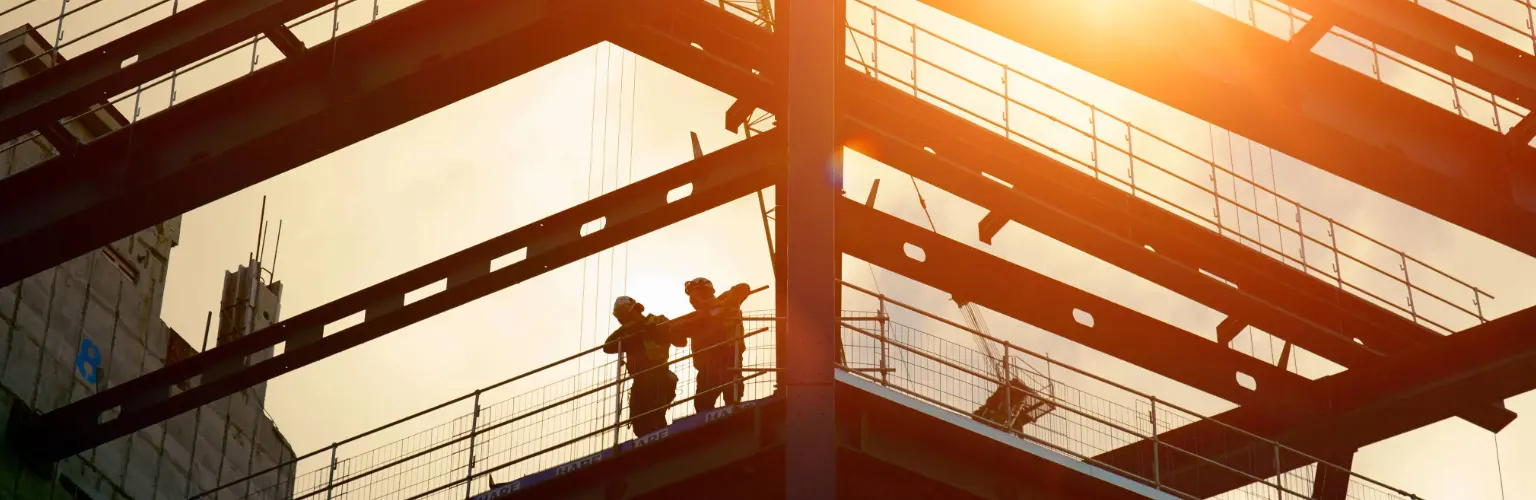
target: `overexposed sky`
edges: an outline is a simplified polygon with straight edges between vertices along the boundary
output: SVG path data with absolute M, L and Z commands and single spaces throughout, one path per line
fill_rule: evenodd
M 741 139 L 719 127 L 730 98 L 605 43 L 190 212 L 183 219 L 181 245 L 173 250 L 163 318 L 195 346 L 200 344 L 204 315 L 217 307 L 223 272 L 243 263 L 255 246 L 260 198 L 267 196 L 267 218 L 285 220 L 276 274 L 285 285 L 282 316 L 286 318 L 566 208 L 615 186 L 668 168 L 691 158 L 688 131 L 697 131 L 707 152 Z M 622 250 L 578 262 L 279 378 L 270 385 L 267 409 L 300 454 L 595 344 L 608 330 L 608 305 L 617 294 L 634 295 L 656 312 L 678 314 L 687 310 L 681 282 L 700 275 L 721 283 L 771 284 L 771 272 L 755 199 L 749 197 L 637 240 Z M 971 27 L 909 0 L 876 3 L 1076 95 L 1198 153 L 1214 153 L 1218 163 L 1492 293 L 1499 299 L 1482 304 L 1491 316 L 1506 314 L 1536 303 L 1529 284 L 1536 271 L 1533 259 L 1248 141 L 1003 39 Z M 1028 229 L 1011 223 L 989 247 L 976 241 L 974 227 L 985 211 L 919 181 L 939 232 L 1211 339 L 1222 315 Z M 1428 498 L 1499 498 L 1492 435 L 1454 418 L 1366 448 L 1355 458 L 1356 471 Z M 986 319 L 995 335 L 1192 408 L 1214 414 L 1232 405 L 990 311 Z M 861 201 L 875 178 L 883 180 L 877 207 L 926 226 L 908 177 L 850 151 L 845 157 L 847 195 Z M 1536 498 L 1536 479 L 1519 471 L 1536 470 L 1536 424 L 1525 415 L 1499 435 L 1507 498 Z M 849 259 L 844 278 L 960 320 L 945 294 Z M 1274 359 L 1276 346 L 1267 335 L 1244 333 L 1231 346 L 1261 359 Z M 1303 353 L 1291 368 L 1311 378 L 1331 372 L 1330 363 Z M 1427 96 L 1436 92 L 1404 71 L 1384 66 L 1384 77 Z M 1318 48 L 1354 68 L 1363 62 L 1347 45 L 1331 39 Z M 180 101 L 222 80 L 190 74 L 177 90 Z M 51 16 L 42 3 L 1 19 L 6 24 Z M 1528 394 L 1507 401 L 1516 413 L 1536 416 L 1536 397 Z M 168 89 L 146 91 L 141 107 L 151 111 L 170 98 Z M 1247 2 L 1217 1 L 1216 9 L 1247 19 Z M 242 73 L 251 63 L 246 55 L 207 72 Z M 1229 194 L 1265 209 L 1274 200 L 1239 190 Z M 354 10 L 343 16 L 343 26 L 360 24 L 368 13 Z M 747 308 L 770 308 L 772 294 L 761 294 Z M 1503 13 L 1509 0 L 1483 0 L 1490 10 Z M 279 58 L 264 46 L 258 66 Z M 299 32 L 312 43 L 326 32 Z M 1041 92 L 1040 103 L 1066 102 Z M 384 14 L 401 2 L 385 2 Z

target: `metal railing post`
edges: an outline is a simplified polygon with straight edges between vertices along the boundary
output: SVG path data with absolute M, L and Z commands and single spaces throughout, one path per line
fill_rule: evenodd
M 1416 323 L 1419 317 L 1416 312 L 1416 308 L 1414 303 L 1413 292 L 1414 288 L 1411 281 L 1405 252 L 1399 251 L 1400 257 L 1400 267 L 1403 272 L 1403 276 L 1407 295 L 1407 304 L 1411 313 Z
M 1275 481 L 1275 486 L 1277 494 L 1277 499 L 1282 500 L 1284 499 L 1284 489 L 1281 482 L 1282 476 L 1282 472 L 1280 460 L 1280 446 L 1278 442 L 1272 442 L 1274 451 Z
M 1153 456 L 1154 482 L 1156 487 L 1161 491 L 1160 470 L 1160 442 L 1159 431 L 1157 421 L 1157 399 L 1154 397 L 1150 397 L 1151 406 L 1149 415 L 1152 426 Z
M 1011 346 L 1006 340 L 1003 344 L 1002 374 L 1003 378 L 1000 382 L 1000 387 L 1004 390 L 1005 414 L 1003 425 L 1008 429 L 1012 429 L 1012 423 L 1015 417 L 1011 397 L 1012 393 L 1011 386 L 1011 378 L 1012 373 L 1009 359 L 1010 357 Z
M 337 462 L 337 451 L 338 445 L 334 442 L 331 448 L 330 464 L 329 468 L 327 485 L 326 490 L 326 496 L 327 500 L 331 499 L 333 495 L 334 480 L 338 463 Z
M 478 418 L 482 409 L 480 404 L 481 390 L 477 389 L 474 394 L 474 410 L 472 416 L 471 428 L 468 447 L 468 460 L 466 478 L 466 498 L 470 497 L 473 493 L 474 464 L 475 456 L 474 452 L 478 426 Z
M 880 354 L 879 363 L 881 382 L 883 386 L 889 386 L 889 369 L 888 354 L 887 325 L 888 317 L 886 311 L 884 297 L 879 297 L 879 310 L 877 314 L 877 321 L 880 337 Z
M 625 356 L 622 339 L 618 339 L 617 343 L 618 359 L 616 363 L 615 393 L 614 398 L 613 448 L 617 448 L 620 442 L 622 414 L 623 375 L 625 367 Z

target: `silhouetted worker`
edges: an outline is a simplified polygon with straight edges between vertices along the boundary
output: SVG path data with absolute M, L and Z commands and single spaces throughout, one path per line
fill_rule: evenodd
M 714 408 L 716 399 L 723 398 L 725 406 L 739 403 L 744 390 L 744 383 L 740 376 L 742 356 L 745 346 L 743 335 L 741 304 L 752 292 L 747 284 L 737 284 L 717 298 L 712 282 L 702 277 L 685 282 L 685 292 L 696 311 L 685 325 L 680 325 L 681 335 L 691 339 L 694 365 L 698 373 L 697 392 L 694 404 L 696 411 L 703 412 Z
M 666 366 L 669 355 L 669 344 L 685 346 L 682 336 L 673 341 L 664 316 L 643 314 L 644 306 L 630 297 L 621 296 L 614 302 L 613 315 L 622 325 L 606 339 L 603 350 L 608 353 L 621 353 L 621 360 L 632 377 L 629 404 L 632 430 L 638 438 L 668 426 L 664 410 L 676 397 L 677 376 Z

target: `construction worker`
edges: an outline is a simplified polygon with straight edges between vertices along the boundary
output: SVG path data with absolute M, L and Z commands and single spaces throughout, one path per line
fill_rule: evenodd
M 733 405 L 740 401 L 744 388 L 740 370 L 745 343 L 743 337 L 741 304 L 752 292 L 747 284 L 738 284 L 717 297 L 712 282 L 702 277 L 687 281 L 684 288 L 695 311 L 686 325 L 679 325 L 677 335 L 691 339 L 694 365 L 698 372 L 697 391 L 694 403 L 696 411 L 702 412 L 714 409 L 716 398 L 723 398 L 725 405 Z
M 632 430 L 638 438 L 668 426 L 664 410 L 675 400 L 678 378 L 667 366 L 670 345 L 685 346 L 683 338 L 672 339 L 664 316 L 644 314 L 644 305 L 627 296 L 620 296 L 614 302 L 613 315 L 622 325 L 607 338 L 603 350 L 608 353 L 618 353 L 632 378 L 629 401 Z

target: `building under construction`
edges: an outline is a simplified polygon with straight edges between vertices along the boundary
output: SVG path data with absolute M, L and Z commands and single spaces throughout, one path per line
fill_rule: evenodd
M 1206 152 L 900 14 L 879 0 L 420 0 L 387 13 L 371 0 L 222 0 L 141 2 L 101 21 L 97 1 L 11 0 L 0 19 L 15 26 L 0 42 L 0 332 L 4 446 L 0 450 L 0 498 L 152 499 L 513 498 L 1420 498 L 1410 491 L 1351 470 L 1356 450 L 1452 418 L 1496 434 L 1518 418 L 1503 401 L 1536 388 L 1536 310 L 1485 314 L 1491 293 L 1322 210 L 1305 206 L 1216 155 L 1214 129 L 1235 134 L 1525 255 L 1536 256 L 1536 120 L 1527 116 L 1536 99 L 1536 7 L 1519 0 L 1424 5 L 1400 0 L 1254 0 L 1226 7 L 1197 0 L 920 0 L 924 6 L 1185 113 L 1214 132 Z M 224 277 L 220 307 L 196 348 L 160 320 L 166 273 L 183 214 L 598 44 L 611 44 L 734 98 L 717 121 L 741 140 L 676 166 L 287 318 L 263 244 Z M 599 344 L 478 389 L 320 449 L 293 449 L 264 408 L 269 380 L 734 201 L 756 196 L 773 271 L 773 309 L 743 315 L 741 341 L 673 350 L 667 369 L 683 378 L 663 429 L 635 437 L 626 396 L 636 380 Z M 1012 221 L 1223 315 L 1211 331 L 1190 331 L 985 251 Z M 986 210 L 968 243 L 875 207 L 880 191 L 844 192 L 843 151 L 860 154 Z M 1032 326 L 1236 406 L 1213 415 L 988 331 L 983 309 Z M 696 413 L 694 357 L 710 349 L 739 349 L 742 402 Z M 952 295 L 959 310 L 936 311 L 844 280 L 844 255 Z M 176 82 L 232 59 L 244 68 L 195 95 L 177 98 Z M 1275 360 L 1234 348 L 1233 340 L 1259 332 L 1282 344 Z M 1304 377 L 1291 361 L 1304 352 L 1342 367 L 1328 376 Z M 1320 43 L 1366 51 L 1369 66 L 1342 65 Z M 165 106 L 140 106 L 146 89 L 170 87 Z M 66 39 L 67 25 L 91 16 L 87 35 Z M 343 9 L 363 10 L 366 23 L 338 23 Z M 258 62 L 262 46 L 281 56 Z

